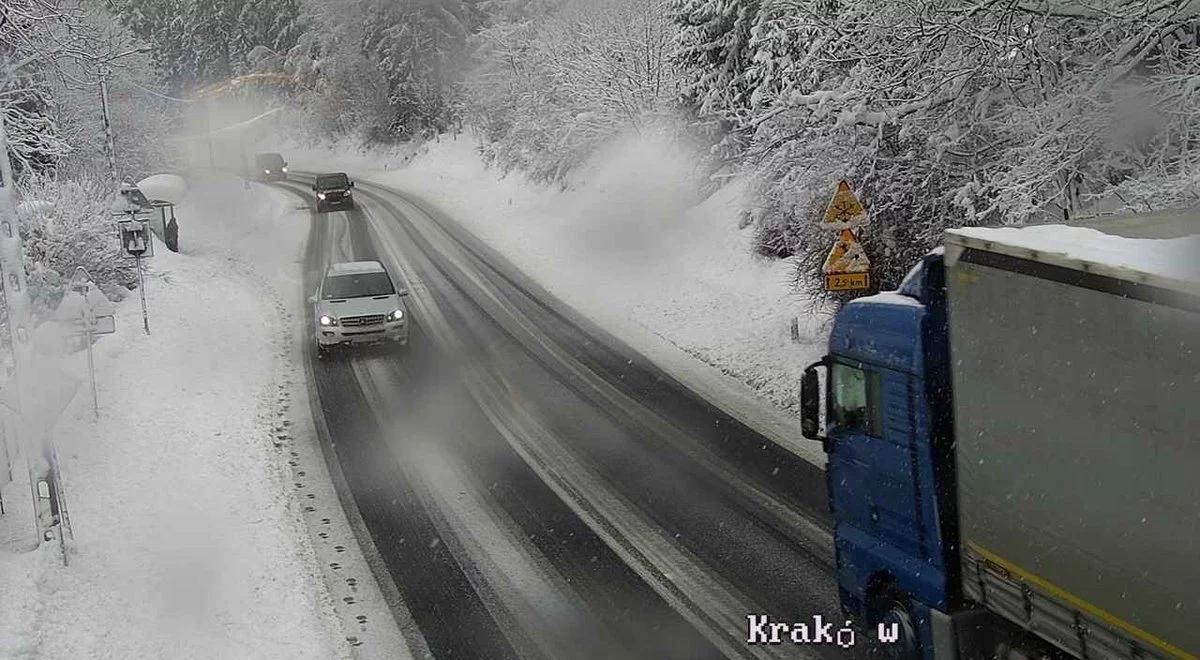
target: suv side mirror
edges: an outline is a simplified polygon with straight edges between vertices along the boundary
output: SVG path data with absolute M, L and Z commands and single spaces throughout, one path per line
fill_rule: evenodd
M 410 295 L 410 291 L 406 289 L 398 292 L 398 295 L 402 297 L 406 297 Z
M 317 185 L 314 183 L 311 187 L 311 188 L 313 191 L 317 191 Z
M 354 181 L 350 181 L 349 183 L 349 187 L 352 188 L 356 187 L 355 186 L 355 182 Z
M 817 371 L 819 367 L 825 366 L 825 362 L 821 361 L 808 366 L 804 371 L 801 381 L 801 429 L 803 437 L 812 440 L 819 440 L 824 443 L 826 439 L 820 434 L 820 414 L 821 402 L 820 381 Z
M 309 304 L 315 304 L 318 302 L 318 298 L 316 294 L 309 296 L 307 300 Z

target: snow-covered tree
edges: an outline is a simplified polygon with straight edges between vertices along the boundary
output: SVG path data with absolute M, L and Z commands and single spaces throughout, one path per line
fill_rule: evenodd
M 460 105 L 456 90 L 466 41 L 481 19 L 476 7 L 469 0 L 410 0 L 402 3 L 388 0 L 314 1 L 304 5 L 301 20 L 306 27 L 286 61 L 299 76 L 304 86 L 301 101 L 310 118 L 310 131 L 321 135 L 355 133 L 368 140 L 385 141 L 440 132 L 456 120 Z
M 613 0 L 601 3 L 572 0 L 532 18 L 494 23 L 477 35 L 476 67 L 467 80 L 472 122 L 482 135 L 484 154 L 505 169 L 519 168 L 539 180 L 558 180 L 587 157 L 597 146 L 623 132 L 655 130 L 674 119 L 679 91 L 678 71 L 672 60 L 674 33 L 662 0 Z
M 299 35 L 299 0 L 112 0 L 116 11 L 140 39 L 152 44 L 155 62 L 175 92 L 183 92 L 258 70 L 266 55 L 276 54 L 275 64 L 295 45 Z
M 726 124 L 744 168 L 760 181 L 762 249 L 778 255 L 799 254 L 800 282 L 814 287 L 831 239 L 813 228 L 838 178 L 850 178 L 871 212 L 873 223 L 864 235 L 879 285 L 893 286 L 919 254 L 938 242 L 944 227 L 1072 216 L 1099 207 L 1125 206 L 1172 205 L 1196 201 L 1198 100 L 1200 5 L 1190 0 L 1105 0 L 1044 0 L 970 4 L 949 0 L 762 0 L 756 3 L 727 0 L 677 0 L 675 18 L 681 26 L 681 56 L 692 66 L 691 89 L 702 109 Z
M 0 0 L 0 67 L 4 68 L 0 80 L 0 111 L 3 115 L 15 173 L 19 176 L 51 168 L 57 160 L 69 151 L 69 145 L 61 139 L 55 120 L 50 89 L 56 67 L 63 61 L 73 57 L 86 58 L 91 56 L 83 46 L 67 42 L 62 38 L 63 26 L 68 29 L 81 26 L 83 11 L 76 7 L 43 0 Z
M 695 109 L 700 117 L 721 122 L 716 128 L 722 137 L 714 148 L 714 155 L 722 159 L 739 154 L 745 146 L 745 135 L 738 129 L 748 115 L 753 84 L 748 74 L 755 54 L 751 47 L 751 31 L 758 19 L 762 0 L 672 0 L 669 4 L 670 13 L 678 25 L 676 58 L 685 73 L 683 95 L 687 104 Z
M 0 78 L 0 108 L 3 112 L 10 145 L 10 154 L 19 178 L 65 165 L 64 158 L 78 156 L 76 149 L 84 140 L 95 140 L 100 130 L 83 131 L 78 120 L 84 113 L 93 113 L 98 126 L 98 80 L 106 72 L 124 73 L 145 48 L 133 41 L 127 31 L 117 25 L 106 6 L 95 0 L 0 0 L 0 65 L 5 73 Z M 148 83 L 154 77 L 142 66 L 134 77 Z M 102 152 L 90 149 L 84 157 Z

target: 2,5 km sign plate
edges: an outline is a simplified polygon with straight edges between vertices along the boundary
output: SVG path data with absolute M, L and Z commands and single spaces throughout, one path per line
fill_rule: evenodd
M 828 274 L 825 276 L 826 284 L 826 290 L 831 291 L 840 291 L 861 290 L 869 288 L 869 273 L 863 272 L 861 273 L 850 273 Z

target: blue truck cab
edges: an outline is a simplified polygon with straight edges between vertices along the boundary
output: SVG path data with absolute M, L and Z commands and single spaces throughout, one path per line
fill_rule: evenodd
M 803 435 L 821 440 L 828 455 L 826 475 L 833 516 L 838 588 L 844 613 L 871 633 L 881 624 L 900 633 L 898 642 L 886 646 L 899 658 L 932 657 L 937 631 L 946 629 L 946 614 L 959 604 L 954 468 L 945 279 L 942 251 L 928 254 L 907 276 L 899 290 L 857 299 L 845 305 L 834 321 L 827 356 L 807 369 L 802 382 Z M 819 435 L 821 399 L 825 399 L 825 435 Z M 826 396 L 820 396 L 818 370 L 825 370 Z
M 1073 657 L 1085 660 L 1197 660 L 1200 656 L 1200 587 L 1197 480 L 1200 383 L 1200 214 L 1188 211 L 1088 220 L 1101 227 L 1055 225 L 948 230 L 944 250 L 927 254 L 895 291 L 859 298 L 843 306 L 832 325 L 828 354 L 802 376 L 801 416 L 803 436 L 824 443 L 840 606 L 886 654 L 910 660 Z

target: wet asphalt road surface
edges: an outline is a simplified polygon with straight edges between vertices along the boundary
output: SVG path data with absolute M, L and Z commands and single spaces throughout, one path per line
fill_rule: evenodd
M 616 339 L 571 312 L 420 199 L 359 181 L 355 211 L 310 215 L 311 226 L 305 263 L 306 297 L 329 261 L 377 259 L 409 290 L 410 341 L 406 347 L 386 345 L 339 352 L 326 361 L 310 357 L 313 382 L 332 445 L 362 518 L 392 579 L 434 658 L 592 658 L 857 657 L 873 654 L 862 639 L 856 647 L 745 644 L 747 614 L 767 614 L 782 621 L 811 621 L 814 614 L 840 622 L 829 541 L 823 472 L 751 430 L 692 393 Z M 283 186 L 306 200 L 312 194 L 300 186 Z

